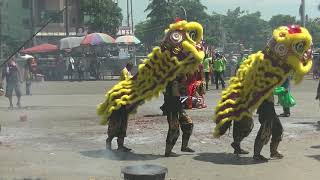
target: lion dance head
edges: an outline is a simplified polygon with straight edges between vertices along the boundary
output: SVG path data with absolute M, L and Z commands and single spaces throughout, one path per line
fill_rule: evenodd
M 203 38 L 203 29 L 200 23 L 194 22 L 189 22 L 182 20 L 170 25 L 168 29 L 165 30 L 165 35 L 160 45 L 162 53 L 168 51 L 171 57 L 176 57 L 183 67 L 185 67 L 182 73 L 190 73 L 190 69 L 196 70 L 195 66 L 197 66 L 201 63 L 203 59 L 205 54 L 203 50 L 202 40 Z
M 311 69 L 312 65 L 312 48 L 311 50 L 312 42 L 312 38 L 308 30 L 304 28 L 297 25 L 292 25 L 290 26 L 282 26 L 278 28 L 273 31 L 273 35 L 267 46 L 267 51 L 271 52 L 276 58 L 281 60 L 284 63 L 289 64 L 294 72 L 294 79 L 297 84 L 302 80 L 304 75 Z

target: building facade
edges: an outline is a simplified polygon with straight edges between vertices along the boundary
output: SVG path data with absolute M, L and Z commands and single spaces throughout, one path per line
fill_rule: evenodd
M 82 26 L 80 15 L 80 0 L 31 0 L 33 5 L 33 19 L 36 29 L 41 28 L 50 18 L 54 18 L 42 31 L 37 34 L 36 39 L 38 43 L 43 42 L 55 42 L 62 37 L 68 36 L 75 36 L 78 28 Z M 67 4 L 67 10 L 65 8 Z
M 30 37 L 39 29 L 50 19 L 53 19 L 42 31 L 37 34 L 37 39 L 41 41 L 47 38 L 48 40 L 52 37 L 57 37 L 66 36 L 68 30 L 69 35 L 75 35 L 78 28 L 81 24 L 80 11 L 80 0 L 0 0 L 0 24 L 1 22 L 0 33 L 1 37 L 5 36 L 9 36 L 13 39 L 21 41 L 25 41 Z M 65 8 L 67 4 L 67 14 Z M 68 25 L 68 28 L 65 27 Z
M 3 57 L 4 42 L 3 41 L 4 37 L 3 39 L 5 33 L 7 33 L 8 27 L 7 19 L 8 13 L 7 8 L 8 4 L 7 0 L 0 0 L 0 63 Z
M 43 29 L 41 33 L 48 33 L 46 34 L 55 33 L 66 33 L 66 28 L 67 24 L 68 26 L 67 30 L 71 33 L 75 33 L 76 32 L 76 28 L 80 26 L 81 25 L 80 20 L 80 0 L 33 0 L 34 11 L 33 15 L 36 26 L 39 27 L 50 18 L 55 17 L 53 21 L 48 26 Z M 66 5 L 68 6 L 67 11 L 61 12 L 65 7 Z
M 22 40 L 25 36 L 26 38 L 26 34 L 31 34 L 30 17 L 31 13 L 30 4 L 28 4 L 28 1 L 24 0 L 0 0 L 0 5 L 1 13 L 0 11 L 1 27 L 1 36 L 8 36 L 13 39 L 18 40 Z

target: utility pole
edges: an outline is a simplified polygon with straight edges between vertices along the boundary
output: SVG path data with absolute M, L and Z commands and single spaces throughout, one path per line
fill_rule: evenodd
M 127 26 L 130 27 L 130 19 L 129 6 L 129 0 L 127 0 Z
M 4 26 L 2 24 L 2 6 L 0 6 L 0 61 L 2 59 L 3 55 L 2 41 L 3 37 L 2 36 L 2 29 Z
M 68 17 L 69 19 L 68 12 L 68 5 L 69 3 L 68 2 L 70 1 L 66 0 L 65 1 L 65 28 L 67 38 L 69 35 L 69 28 Z
M 222 17 L 220 14 L 219 19 L 219 28 L 221 37 L 220 41 L 221 39 L 221 46 L 224 52 L 225 42 L 225 36 L 224 29 L 222 23 L 223 19 L 222 21 Z
M 133 9 L 132 0 L 130 0 L 131 10 L 130 9 L 131 13 L 131 24 L 132 30 L 132 34 L 134 34 L 134 29 L 133 16 Z
M 301 4 L 299 10 L 300 15 L 301 19 L 301 24 L 304 28 L 305 26 L 305 21 L 306 17 L 305 12 L 305 0 L 301 0 Z
M 30 23 L 31 27 L 30 31 L 32 36 L 34 33 L 35 25 L 34 21 L 35 13 L 35 5 L 34 0 L 30 0 Z M 31 42 L 32 46 L 35 45 L 35 37 Z

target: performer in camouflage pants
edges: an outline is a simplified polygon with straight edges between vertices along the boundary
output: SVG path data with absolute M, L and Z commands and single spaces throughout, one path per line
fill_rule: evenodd
M 231 144 L 231 145 L 234 149 L 234 154 L 248 154 L 249 152 L 241 148 L 241 143 L 245 137 L 247 137 L 251 132 L 253 128 L 253 119 L 250 117 L 246 117 L 246 119 L 242 121 L 234 121 L 233 124 L 233 140 L 234 140 Z M 230 121 L 229 123 L 231 123 Z
M 112 113 L 109 119 L 108 126 L 108 132 L 107 130 L 108 137 L 106 140 L 106 148 L 107 150 L 111 150 L 111 143 L 114 138 L 117 137 L 118 151 L 128 152 L 132 150 L 131 149 L 124 146 L 124 140 L 126 136 L 126 134 L 128 123 L 128 115 L 127 111 L 126 106 L 122 106 L 121 108 L 117 110 Z
M 259 121 L 261 125 L 254 143 L 254 157 L 253 155 L 254 160 L 262 161 L 266 161 L 269 160 L 260 154 L 262 149 L 264 145 L 268 143 L 271 135 L 272 137 L 270 145 L 270 156 L 271 158 L 280 159 L 284 156 L 277 151 L 278 147 L 279 144 L 282 139 L 283 128 L 279 118 L 278 117 L 275 111 L 274 105 L 273 96 L 270 96 L 268 99 L 264 100 L 262 104 L 259 107 L 257 113 L 258 111 L 259 117 Z
M 182 142 L 181 151 L 186 152 L 193 152 L 195 151 L 188 147 L 188 143 L 193 129 L 193 123 L 191 119 L 186 113 L 183 109 L 180 101 L 179 84 L 179 78 L 177 78 L 177 79 L 169 83 L 166 89 L 165 98 L 164 109 L 167 115 L 167 119 L 169 126 L 169 128 L 166 141 L 165 156 L 167 157 L 173 154 L 172 150 L 180 134 L 179 126 L 181 129 L 183 134 L 182 137 Z

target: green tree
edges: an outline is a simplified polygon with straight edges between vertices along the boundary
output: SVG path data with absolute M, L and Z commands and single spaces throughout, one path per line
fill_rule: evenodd
M 83 19 L 84 19 L 88 18 L 87 22 L 84 22 L 89 26 L 92 31 L 104 32 L 114 36 L 117 32 L 118 27 L 121 25 L 123 17 L 121 13 L 121 10 L 118 5 L 111 0 L 81 0 L 80 3 L 80 8 L 82 13 Z
M 236 36 L 239 34 L 235 33 L 234 32 L 235 25 L 236 25 L 240 17 L 244 15 L 245 13 L 246 12 L 239 7 L 238 7 L 233 10 L 228 9 L 226 15 L 216 15 L 219 20 L 219 30 L 220 32 L 219 36 L 222 37 L 224 33 L 225 34 L 226 42 L 237 42 L 239 41 L 239 37 Z M 222 30 L 223 32 L 223 34 L 221 34 Z
M 3 55 L 4 57 L 8 57 L 18 49 L 22 44 L 23 42 L 24 44 L 23 40 L 10 37 L 10 36 L 5 35 L 1 37 L 2 39 L 3 47 L 2 51 L 3 49 Z
M 273 29 L 280 26 L 285 26 L 293 24 L 297 23 L 296 22 L 296 20 L 294 16 L 280 14 L 278 15 L 272 16 L 270 20 L 269 19 L 269 24 Z
M 245 45 L 245 47 L 250 47 L 254 49 L 254 50 L 258 50 L 263 49 L 266 44 L 267 39 L 271 36 L 272 29 L 269 27 L 268 22 L 262 19 L 261 18 L 261 13 L 259 12 L 254 12 L 256 13 L 247 14 L 238 18 L 237 22 L 234 24 L 233 31 L 234 36 L 235 40 Z
M 201 0 L 180 0 L 182 1 L 177 1 L 175 5 L 173 6 L 175 10 L 175 14 L 178 18 L 178 16 L 184 19 L 185 19 L 183 9 L 183 7 L 186 11 L 187 20 L 190 21 L 196 21 L 204 24 L 205 23 L 207 22 L 208 14 L 204 11 L 208 8 L 199 1 Z
M 152 45 L 155 41 L 155 37 L 156 37 L 152 31 L 152 27 L 150 19 L 145 21 L 141 22 L 136 25 L 135 28 L 135 36 L 143 42 L 147 48 L 151 48 Z
M 306 21 L 306 27 L 309 31 L 312 36 L 314 45 L 316 47 L 320 47 L 320 24 L 319 24 L 313 19 L 309 19 L 307 23 Z
M 207 44 L 211 45 L 218 46 L 221 38 L 220 37 L 220 29 L 219 25 L 220 21 L 220 15 L 217 15 L 216 13 L 213 15 L 208 17 L 207 20 L 207 21 L 204 26 L 205 26 L 204 31 L 204 38 Z
M 255 50 L 262 49 L 265 45 L 267 40 L 271 35 L 271 29 L 267 21 L 261 19 L 261 12 L 250 13 L 241 9 L 242 8 L 238 7 L 233 10 L 228 10 L 226 15 L 218 14 L 214 12 L 212 14 L 208 19 L 208 22 L 206 30 L 206 35 L 205 39 L 207 39 L 212 43 L 216 46 L 220 46 L 224 43 L 239 43 L 244 44 L 246 48 L 252 47 Z
M 152 41 L 151 45 L 152 44 L 160 40 L 164 34 L 164 29 L 168 27 L 169 24 L 173 22 L 174 18 L 174 10 L 172 7 L 177 2 L 174 0 L 170 0 L 172 1 L 166 0 L 150 0 L 149 4 L 145 10 L 145 12 L 148 12 L 147 19 L 148 23 L 144 23 L 144 33 L 148 34 L 153 33 L 153 38 L 151 39 L 147 38 Z
M 135 35 L 145 43 L 149 46 L 155 45 L 160 41 L 164 34 L 164 30 L 169 26 L 169 24 L 173 23 L 175 18 L 178 17 L 185 19 L 184 10 L 186 10 L 187 18 L 188 21 L 196 21 L 200 22 L 204 25 L 206 25 L 207 19 L 209 17 L 205 11 L 206 7 L 198 0 L 151 0 L 145 11 L 148 12 L 147 20 L 136 25 Z

